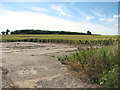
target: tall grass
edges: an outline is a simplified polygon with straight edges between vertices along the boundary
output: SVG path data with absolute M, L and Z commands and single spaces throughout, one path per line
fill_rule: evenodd
M 14 38 L 16 39 L 10 38 L 6 39 L 2 39 L 2 42 L 33 42 L 46 43 L 59 43 L 73 45 L 102 45 L 100 46 L 107 45 L 113 45 L 117 42 L 119 41 L 117 39 L 115 40 L 110 39 L 106 40 L 72 40 L 58 39 L 31 39 L 33 38 L 29 39 L 25 38 L 26 39 L 18 39 Z
M 119 59 L 118 57 L 119 53 L 118 51 L 118 47 L 116 44 L 116 46 L 100 48 L 98 49 L 99 48 L 94 49 L 91 47 L 92 48 L 87 48 L 87 50 L 81 49 L 83 48 L 78 48 L 78 51 L 80 52 L 75 53 L 70 56 L 59 57 L 58 59 L 64 64 L 65 63 L 70 65 L 70 64 L 70 63 L 72 60 L 72 63 L 74 62 L 73 67 L 76 70 L 80 68 L 80 69 L 90 77 L 92 82 L 99 83 L 101 85 L 105 85 L 107 87 L 115 88 L 119 87 L 119 82 L 120 82 L 118 78 L 119 78 L 118 68 L 119 69 L 118 63 Z M 78 65 L 74 65 L 75 63 L 76 64 Z M 79 63 L 79 67 L 78 66 Z

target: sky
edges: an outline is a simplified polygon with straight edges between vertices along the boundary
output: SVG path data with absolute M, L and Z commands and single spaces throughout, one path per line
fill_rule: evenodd
M 57 31 L 64 31 L 81 32 L 85 33 L 89 30 L 90 31 L 94 34 L 111 35 L 118 35 L 118 19 L 120 16 L 118 13 L 118 2 L 1 2 L 0 5 L 0 32 L 2 31 L 6 31 L 6 29 L 9 29 L 11 31 L 25 29 L 35 29 Z

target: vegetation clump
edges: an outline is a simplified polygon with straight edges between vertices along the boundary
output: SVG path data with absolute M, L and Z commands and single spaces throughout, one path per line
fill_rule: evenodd
M 77 68 L 79 68 L 85 73 L 90 77 L 92 82 L 97 83 L 99 83 L 101 85 L 105 85 L 105 87 L 112 88 L 118 88 L 119 86 L 119 75 L 118 71 L 120 67 L 119 67 L 118 63 L 119 61 L 119 57 L 118 46 L 109 46 L 111 47 L 98 48 L 94 49 L 91 47 L 92 48 L 87 48 L 87 50 L 80 48 L 78 48 L 78 51 L 80 52 L 75 53 L 70 56 L 58 57 L 59 61 L 64 64 L 64 63 L 67 64 L 72 65 L 73 68 L 75 68 L 74 70 L 78 70 Z M 71 61 L 75 62 L 74 64 L 70 64 Z M 75 64 L 79 64 L 79 67 L 78 66 L 78 65 L 74 65 Z

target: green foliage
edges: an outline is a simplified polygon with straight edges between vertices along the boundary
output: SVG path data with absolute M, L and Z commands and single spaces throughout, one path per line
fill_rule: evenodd
M 91 32 L 89 31 L 87 31 L 87 35 L 91 35 Z
M 7 36 L 10 31 L 8 28 L 6 31 Z
M 58 62 L 59 61 L 63 64 L 64 64 L 64 60 L 66 59 L 60 57 L 56 57 L 58 58 Z
M 74 32 L 64 31 L 55 31 L 41 30 L 36 30 L 30 29 L 32 30 L 27 29 L 25 30 L 16 30 L 11 32 L 11 34 L 59 34 L 72 35 L 88 35 L 85 33 Z M 92 35 L 90 34 L 92 33 L 88 32 L 89 35 Z
M 5 32 L 4 31 L 0 32 L 3 34 L 1 35 L 5 35 Z
M 97 83 L 102 84 L 107 86 L 105 87 L 117 87 L 119 86 L 118 81 L 118 60 L 119 62 L 118 55 L 118 47 L 116 46 L 112 47 L 108 47 L 100 48 L 93 49 L 92 47 L 87 49 L 88 50 L 81 49 L 83 48 L 78 48 L 79 53 L 75 53 L 72 55 L 66 58 L 65 57 L 61 58 L 62 62 L 62 63 L 66 63 L 64 62 L 65 60 L 70 61 L 74 61 L 79 63 L 80 67 L 84 72 L 85 73 L 89 76 L 91 77 L 91 81 Z M 112 83 L 111 81 L 112 79 Z
M 118 73 L 119 66 L 117 65 L 107 73 L 104 75 L 103 76 L 100 82 L 100 84 L 104 84 L 109 88 L 120 88 L 119 83 L 119 77 L 120 79 L 119 75 L 119 71 Z

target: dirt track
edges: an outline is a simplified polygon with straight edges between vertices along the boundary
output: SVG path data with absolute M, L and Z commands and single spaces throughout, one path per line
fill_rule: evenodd
M 94 87 L 96 86 L 90 83 L 89 84 L 84 82 L 71 74 L 70 75 L 70 70 L 68 69 L 66 65 L 62 65 L 57 59 L 58 56 L 68 55 L 69 54 L 75 52 L 76 47 L 75 49 L 73 46 L 69 46 L 61 44 L 45 44 L 26 42 L 12 42 L 8 43 L 2 43 L 2 61 L 3 69 L 4 67 L 7 71 L 7 73 L 3 79 L 2 85 L 3 83 L 3 88 L 11 87 L 26 88 L 81 88 Z

